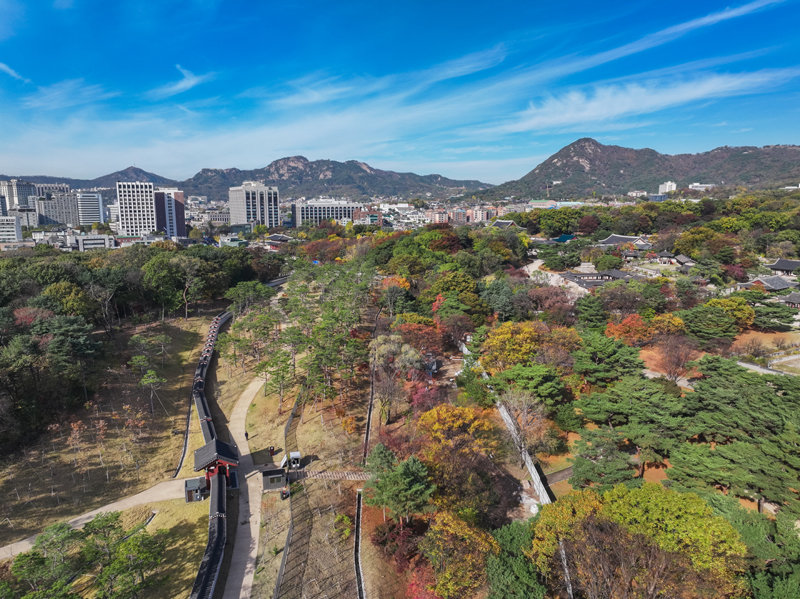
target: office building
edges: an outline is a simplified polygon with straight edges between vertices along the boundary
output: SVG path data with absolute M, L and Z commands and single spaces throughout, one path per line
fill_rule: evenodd
M 60 224 L 72 226 L 78 226 L 78 204 L 75 192 L 61 193 L 52 193 L 48 192 L 48 196 L 44 197 L 40 197 L 35 200 L 35 207 L 39 217 L 39 225 L 56 225 Z
M 29 201 L 29 197 L 37 197 L 36 185 L 22 180 L 12 179 L 5 181 L 0 181 L 0 196 L 5 196 L 6 211 L 12 208 L 20 206 L 25 207 L 34 207 Z
M 77 192 L 76 195 L 78 215 L 78 224 L 83 225 L 91 225 L 95 223 L 105 223 L 105 218 L 102 199 L 102 194 L 98 192 Z
M 22 241 L 22 231 L 19 217 L 15 216 L 0 216 L 0 243 L 12 243 Z
M 229 207 L 231 224 L 245 224 L 264 225 L 268 227 L 276 227 L 281 225 L 279 209 L 279 195 L 278 188 L 265 185 L 259 182 L 246 181 L 240 186 L 229 188 Z
M 28 207 L 16 207 L 18 208 L 13 208 L 8 211 L 8 216 L 17 216 L 19 219 L 22 227 L 34 228 L 38 226 L 39 222 L 39 216 L 36 209 Z
M 311 200 L 301 204 L 292 204 L 292 220 L 295 227 L 306 225 L 318 226 L 321 222 L 334 220 L 338 222 L 345 222 L 352 221 L 355 211 L 364 209 L 364 205 L 344 200 L 337 200 L 326 198 L 316 200 Z
M 39 197 L 48 197 L 53 194 L 60 194 L 69 193 L 71 190 L 69 184 L 63 183 L 38 183 L 34 184 L 35 190 L 35 195 Z
M 155 191 L 154 196 L 156 215 L 156 230 L 164 232 L 167 237 L 185 237 L 186 233 L 184 192 L 175 188 L 159 188 Z
M 157 224 L 154 183 L 150 182 L 117 182 L 117 202 L 119 206 L 119 233 L 124 236 L 143 236 L 154 232 L 158 230 Z

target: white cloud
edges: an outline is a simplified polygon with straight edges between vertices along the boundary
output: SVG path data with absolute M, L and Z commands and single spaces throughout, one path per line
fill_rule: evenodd
M 214 77 L 214 73 L 209 73 L 202 75 L 196 75 L 190 71 L 181 67 L 180 65 L 175 65 L 183 77 L 179 81 L 159 87 L 148 92 L 148 96 L 154 99 L 163 99 L 185 92 Z
M 25 82 L 30 83 L 30 80 L 26 79 L 5 63 L 0 62 L 0 72 L 5 73 L 15 79 Z
M 118 95 L 118 92 L 107 91 L 102 85 L 94 84 L 88 84 L 82 79 L 72 79 L 59 82 L 48 86 L 38 87 L 37 92 L 23 98 L 23 105 L 27 108 L 41 110 L 55 110 L 83 105 L 95 104 Z
M 527 131 L 545 131 L 563 127 L 606 122 L 625 117 L 652 113 L 672 107 L 699 101 L 758 92 L 774 87 L 800 75 L 800 69 L 778 69 L 739 74 L 714 74 L 678 82 L 672 79 L 648 81 L 623 85 L 596 86 L 590 92 L 574 90 L 558 95 L 554 95 L 537 102 L 531 102 L 527 109 L 519 113 L 509 122 L 485 129 L 484 132 L 515 133 Z

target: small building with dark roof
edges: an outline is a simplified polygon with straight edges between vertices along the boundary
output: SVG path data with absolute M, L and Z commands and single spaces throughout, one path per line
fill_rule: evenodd
M 775 263 L 766 265 L 767 268 L 771 269 L 774 275 L 789 274 L 793 274 L 795 270 L 800 269 L 800 260 L 791 260 L 782 258 L 775 261 Z
M 285 469 L 281 468 L 274 469 L 269 469 L 262 472 L 263 486 L 263 492 L 272 491 L 278 491 L 284 488 L 287 484 L 287 474 Z
M 793 292 L 780 298 L 779 300 L 789 307 L 797 309 L 800 309 L 800 293 L 796 292 Z
M 503 229 L 518 228 L 522 228 L 512 220 L 501 220 L 499 219 L 494 221 L 490 226 Z
M 740 288 L 747 289 L 751 288 L 754 284 L 759 284 L 763 286 L 765 290 L 770 292 L 779 291 L 795 287 L 796 285 L 780 276 L 775 275 L 771 276 L 765 276 L 759 277 L 749 282 L 738 285 Z
M 585 289 L 592 289 L 603 285 L 607 282 L 621 280 L 640 279 L 640 277 L 617 269 L 611 269 L 607 270 L 587 273 L 571 271 L 561 275 L 564 279 L 572 282 Z
M 606 238 L 597 242 L 595 245 L 598 247 L 614 247 L 631 243 L 637 250 L 648 250 L 652 248 L 652 245 L 646 239 L 641 236 L 629 236 L 613 234 Z
M 677 254 L 674 258 L 677 263 L 682 266 L 688 265 L 691 266 L 695 265 L 695 263 L 692 259 L 687 256 L 682 254 Z
M 194 470 L 198 471 L 215 466 L 238 466 L 239 460 L 238 452 L 234 447 L 215 438 L 205 445 L 194 452 Z

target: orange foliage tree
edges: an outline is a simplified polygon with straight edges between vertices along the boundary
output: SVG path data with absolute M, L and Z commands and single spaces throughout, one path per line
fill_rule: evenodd
M 641 318 L 640 314 L 631 314 L 618 323 L 608 322 L 605 332 L 606 336 L 618 339 L 629 346 L 642 346 L 652 340 L 654 332 L 650 325 Z

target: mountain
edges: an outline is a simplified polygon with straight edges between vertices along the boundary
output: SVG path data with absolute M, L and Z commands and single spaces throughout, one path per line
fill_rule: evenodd
M 401 173 L 376 169 L 363 162 L 355 161 L 340 162 L 331 160 L 310 161 L 302 155 L 278 159 L 263 168 L 251 170 L 227 169 L 204 169 L 188 180 L 181 182 L 181 186 L 189 193 L 214 197 L 226 197 L 228 187 L 238 185 L 247 180 L 263 181 L 267 184 L 278 186 L 283 197 L 317 196 L 346 196 L 354 198 L 393 195 L 411 197 L 428 193 L 440 198 L 462 192 L 488 189 L 490 185 L 477 181 L 462 181 L 449 179 L 439 175 L 428 175 L 422 176 L 411 173 Z
M 411 173 L 400 173 L 372 168 L 365 163 L 356 161 L 339 162 L 331 160 L 310 161 L 301 155 L 277 160 L 263 168 L 251 170 L 205 168 L 189 179 L 182 181 L 176 181 L 133 167 L 94 179 L 84 180 L 47 176 L 22 176 L 16 177 L 37 183 L 68 182 L 72 188 L 91 188 L 96 187 L 115 188 L 116 181 L 151 181 L 158 185 L 179 187 L 189 195 L 205 195 L 212 199 L 226 199 L 229 187 L 238 185 L 247 180 L 263 181 L 267 184 L 278 186 L 282 197 L 319 196 L 324 195 L 357 198 L 394 195 L 406 197 L 424 196 L 427 192 L 437 198 L 444 198 L 458 193 L 488 189 L 491 185 L 477 181 L 462 181 L 449 179 L 437 174 L 421 176 Z M 11 178 L 0 174 L 0 179 Z
M 161 186 L 174 186 L 178 182 L 153 173 L 148 172 L 134 166 L 130 166 L 125 169 L 93 179 L 88 180 L 84 179 L 75 179 L 63 177 L 45 176 L 33 175 L 35 176 L 14 176 L 14 178 L 21 179 L 35 183 L 68 183 L 72 189 L 89 188 L 116 188 L 116 181 L 149 181 Z M 0 175 L 0 180 L 12 178 L 12 176 Z
M 506 182 L 478 195 L 485 199 L 499 199 L 510 196 L 533 199 L 546 197 L 549 185 L 551 198 L 571 198 L 610 194 L 624 194 L 632 190 L 642 190 L 655 193 L 659 184 L 669 180 L 675 181 L 680 189 L 694 182 L 722 185 L 741 185 L 752 188 L 776 187 L 790 184 L 797 185 L 800 180 L 800 145 L 777 145 L 760 147 L 720 147 L 705 153 L 670 155 L 662 154 L 650 149 L 634 149 L 611 145 L 604 145 L 591 138 L 582 138 L 563 148 L 518 180 Z

